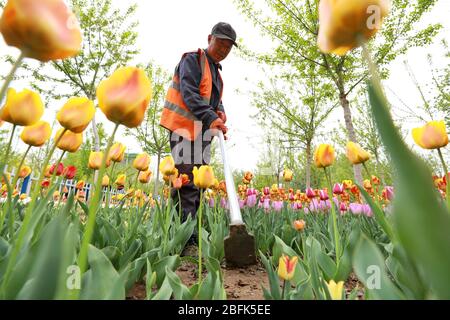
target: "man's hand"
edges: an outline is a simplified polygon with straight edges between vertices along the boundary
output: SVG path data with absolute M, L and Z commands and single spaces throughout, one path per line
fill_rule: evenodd
M 215 130 L 219 130 L 223 132 L 225 140 L 227 140 L 227 137 L 225 136 L 228 130 L 228 129 L 225 125 L 223 120 L 220 118 L 218 118 L 212 122 L 210 126 L 210 129 L 214 131 Z
M 217 114 L 219 118 L 224 122 L 222 123 L 226 123 L 227 119 L 226 114 L 222 111 L 217 111 Z

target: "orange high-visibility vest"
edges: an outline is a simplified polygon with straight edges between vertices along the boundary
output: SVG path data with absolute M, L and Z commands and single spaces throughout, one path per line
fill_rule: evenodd
M 168 90 L 160 121 L 160 125 L 173 132 L 174 131 L 181 136 L 191 141 L 195 140 L 202 131 L 202 122 L 189 110 L 184 101 L 180 89 L 179 71 L 177 66 L 174 74 L 172 83 Z M 199 91 L 205 103 L 209 105 L 210 102 L 213 84 L 211 72 L 208 60 L 203 49 L 198 49 L 199 63 L 201 67 L 202 73 L 201 79 L 199 87 Z M 220 95 L 220 99 L 223 91 L 223 86 Z M 218 75 L 221 81 L 222 81 L 220 73 Z M 186 52 L 183 57 L 187 54 Z

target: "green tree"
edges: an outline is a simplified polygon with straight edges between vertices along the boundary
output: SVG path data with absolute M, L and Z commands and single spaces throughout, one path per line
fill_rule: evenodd
M 162 110 L 164 105 L 167 87 L 171 80 L 171 78 L 167 72 L 152 62 L 149 62 L 144 69 L 151 81 L 153 89 L 151 102 L 144 119 L 141 125 L 133 129 L 127 129 L 125 134 L 134 137 L 144 151 L 151 155 L 157 155 L 157 167 L 156 178 L 154 188 L 154 194 L 157 195 L 159 176 L 159 165 L 162 157 L 165 155 L 170 153 L 169 140 L 170 138 L 167 130 L 159 125 Z
M 343 56 L 339 56 L 322 53 L 317 47 L 318 26 L 318 0 L 265 0 L 265 8 L 258 8 L 254 0 L 234 0 L 239 10 L 253 22 L 263 33 L 268 35 L 275 41 L 277 45 L 274 51 L 266 54 L 257 54 L 242 46 L 242 52 L 247 56 L 272 65 L 281 65 L 291 68 L 290 73 L 297 73 L 300 77 L 304 77 L 311 63 L 318 67 L 317 76 L 322 79 L 324 83 L 331 84 L 336 88 L 333 99 L 338 99 L 343 111 L 347 134 L 350 141 L 358 142 L 357 137 L 353 123 L 349 100 L 349 95 L 362 83 L 367 79 L 367 72 L 364 66 L 360 50 L 354 50 Z M 388 66 L 395 58 L 404 53 L 411 47 L 428 45 L 441 27 L 438 23 L 421 28 L 418 27 L 418 23 L 423 15 L 432 9 L 437 0 L 422 1 L 393 0 L 390 14 L 384 21 L 382 31 L 378 33 L 376 40 L 370 43 L 376 64 L 381 68 L 383 78 L 389 75 Z M 361 166 L 355 166 L 355 181 L 362 181 Z

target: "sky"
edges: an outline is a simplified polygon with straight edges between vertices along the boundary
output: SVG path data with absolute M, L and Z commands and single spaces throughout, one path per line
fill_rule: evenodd
M 269 51 L 275 46 L 269 38 L 261 36 L 258 29 L 241 15 L 231 0 L 168 0 L 160 1 L 136 0 L 138 7 L 136 19 L 139 23 L 138 30 L 139 35 L 137 45 L 141 52 L 134 63 L 153 61 L 171 73 L 184 52 L 207 47 L 207 37 L 215 23 L 222 21 L 230 23 L 236 31 L 238 36 L 249 49 L 259 52 Z M 223 101 L 228 119 L 227 124 L 229 128 L 228 155 L 232 169 L 254 170 L 262 155 L 266 133 L 258 127 L 253 116 L 256 112 L 250 97 L 244 93 L 253 89 L 257 82 L 267 77 L 258 64 L 241 59 L 234 48 L 229 56 L 222 62 L 223 68 L 222 75 L 224 82 Z M 418 105 L 420 97 L 402 62 L 405 56 L 393 62 L 390 67 L 391 76 L 385 83 L 388 88 L 388 97 L 394 101 L 399 99 L 412 106 Z M 426 57 L 427 52 L 436 56 L 434 60 L 435 67 L 444 67 L 440 46 L 436 44 L 426 48 L 411 49 L 406 57 L 417 79 L 424 84 L 430 79 L 430 70 Z M 450 42 L 449 34 L 450 26 L 448 18 L 450 11 L 450 0 L 440 0 L 431 13 L 426 16 L 422 23 L 439 22 L 444 25 L 444 31 L 437 39 L 444 37 Z M 124 138 L 123 129 L 118 132 L 119 140 L 127 144 L 129 152 L 141 152 L 138 143 L 131 138 Z M 53 121 L 55 112 L 60 106 L 49 106 L 45 113 L 44 120 Z M 17 56 L 17 51 L 13 48 L 8 48 L 0 38 L 0 54 L 9 53 Z M 329 120 L 335 126 L 342 118 L 342 111 L 339 107 Z M 105 123 L 107 130 L 112 128 L 99 109 L 96 116 L 98 120 Z M 113 0 L 114 6 L 126 7 L 131 1 Z M 27 84 L 17 81 L 11 85 L 18 89 L 24 88 Z M 0 72 L 4 73 L 8 69 L 5 63 L 0 62 Z M 398 97 L 393 96 L 389 91 L 395 92 Z

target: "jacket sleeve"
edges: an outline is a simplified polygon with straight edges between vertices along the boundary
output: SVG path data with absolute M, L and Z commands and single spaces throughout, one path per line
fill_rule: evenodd
M 180 86 L 181 95 L 186 105 L 194 115 L 197 118 L 202 121 L 203 126 L 203 130 L 209 129 L 212 122 L 218 118 L 218 117 L 213 107 L 205 102 L 200 94 L 199 87 L 201 79 L 201 70 L 198 62 L 198 58 L 196 54 L 187 54 L 181 61 L 179 66 Z
M 225 111 L 222 101 L 220 101 L 219 105 L 217 109 L 217 110 L 225 113 Z

